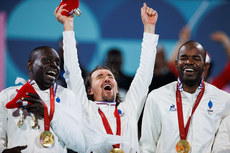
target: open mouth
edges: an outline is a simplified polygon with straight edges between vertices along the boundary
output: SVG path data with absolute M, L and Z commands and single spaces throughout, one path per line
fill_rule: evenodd
M 187 69 L 186 67 L 185 72 L 194 72 L 194 69 L 188 68 Z
M 48 70 L 46 73 L 47 76 L 53 80 L 57 79 L 56 78 L 57 73 L 53 70 Z
M 187 75 L 191 76 L 194 75 L 195 71 L 193 68 L 185 68 L 184 71 Z
M 104 87 L 104 90 L 109 91 L 113 90 L 112 89 L 112 86 L 110 84 L 106 84 Z

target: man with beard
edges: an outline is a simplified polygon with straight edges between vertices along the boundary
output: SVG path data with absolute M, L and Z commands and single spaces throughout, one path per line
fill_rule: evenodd
M 207 68 L 205 64 L 206 52 L 202 45 L 195 41 L 189 41 L 184 43 L 179 50 L 175 66 L 179 73 L 178 81 L 173 82 L 151 92 L 147 98 L 142 125 L 142 136 L 140 142 L 140 146 L 143 153 L 171 152 L 172 153 L 180 152 L 187 153 L 189 152 L 194 153 L 210 153 L 215 136 L 216 133 L 223 118 L 230 113 L 230 95 L 214 86 L 203 81 L 202 76 L 202 72 Z
M 57 110 L 55 109 L 55 105 L 66 105 L 66 107 L 74 107 L 75 94 L 70 90 L 62 87 L 55 84 L 60 72 L 60 62 L 59 57 L 57 53 L 53 48 L 46 46 L 41 46 L 33 50 L 30 55 L 27 63 L 29 78 L 29 80 L 27 85 L 31 85 L 34 89 L 36 93 L 29 92 L 26 96 L 21 97 L 19 101 L 23 103 L 23 107 L 8 109 L 6 108 L 6 104 L 14 98 L 18 93 L 22 86 L 18 86 L 10 87 L 0 92 L 0 105 L 1 103 L 0 112 L 0 152 L 9 153 L 13 152 L 16 153 L 24 152 L 33 153 L 38 152 L 40 153 L 45 152 L 62 153 L 66 152 L 66 147 L 63 145 L 50 127 L 44 127 L 44 124 L 49 125 L 51 120 L 43 119 L 44 115 L 44 107 L 45 107 L 49 116 L 54 115 Z M 43 132 L 49 130 L 54 137 L 53 145 L 47 148 L 40 143 L 40 136 Z M 28 90 L 20 90 L 20 94 L 24 92 L 28 92 Z M 22 83 L 26 84 L 25 79 Z M 82 107 L 79 107 L 80 112 Z M 27 105 L 29 101 L 31 104 Z M 50 111 L 52 107 L 53 111 Z
M 144 36 L 142 46 L 140 65 L 139 67 L 124 101 L 120 102 L 117 83 L 113 73 L 107 67 L 98 67 L 90 73 L 90 75 L 86 78 L 85 85 L 81 76 L 81 72 L 78 61 L 77 54 L 76 43 L 73 30 L 73 17 L 68 17 L 61 15 L 61 11 L 66 11 L 61 7 L 55 11 L 55 15 L 58 21 L 64 25 L 63 40 L 65 72 L 67 73 L 64 76 L 67 83 L 67 87 L 74 91 L 78 99 L 78 101 L 82 103 L 83 109 L 83 113 L 87 120 L 95 124 L 96 126 L 102 133 L 116 135 L 120 135 L 128 139 L 126 145 L 123 143 L 115 144 L 108 147 L 105 146 L 100 148 L 100 150 L 93 150 L 94 153 L 105 153 L 117 151 L 128 153 L 134 153 L 139 152 L 138 138 L 137 133 L 137 123 L 143 107 L 148 91 L 148 87 L 152 80 L 156 51 L 156 47 L 158 40 L 158 35 L 155 35 L 155 27 L 158 17 L 157 12 L 150 8 L 144 3 L 144 5 L 141 9 L 141 15 L 144 26 Z

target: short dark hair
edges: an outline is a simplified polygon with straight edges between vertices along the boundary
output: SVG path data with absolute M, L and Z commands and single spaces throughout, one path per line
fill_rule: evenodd
M 204 51 L 204 63 L 206 59 L 206 49 L 198 42 L 194 40 L 188 40 L 190 41 L 186 41 L 183 45 L 182 44 L 178 50 L 177 57 L 176 61 L 177 60 L 179 59 L 179 52 L 183 46 L 184 46 L 190 43 L 195 43 L 201 45 Z
M 89 89 L 91 89 L 91 77 L 94 72 L 101 69 L 104 69 L 109 70 L 114 76 L 116 81 L 116 76 L 111 69 L 106 66 L 98 66 L 88 74 L 85 79 L 85 86 L 87 94 L 88 99 L 93 101 L 95 100 L 93 96 L 94 95 L 89 95 L 88 92 Z M 119 92 L 116 96 L 116 99 L 115 100 L 118 105 L 121 101 L 121 98 L 119 94 Z
M 42 46 L 38 47 L 32 50 L 29 56 L 29 59 L 27 59 L 32 61 L 37 57 L 35 55 L 39 52 L 43 50 L 54 50 L 55 51 L 52 47 L 46 46 Z

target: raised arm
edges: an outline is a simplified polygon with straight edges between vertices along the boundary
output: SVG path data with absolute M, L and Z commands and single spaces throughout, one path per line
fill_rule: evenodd
M 131 112 L 129 113 L 135 114 L 137 118 L 135 119 L 139 119 L 148 91 L 148 88 L 151 82 L 153 75 L 153 71 L 155 62 L 156 50 L 156 46 L 158 42 L 158 35 L 155 35 L 155 26 L 157 21 L 158 15 L 156 11 L 151 8 L 150 8 L 144 3 L 143 7 L 141 9 L 141 16 L 144 27 L 144 35 L 142 45 L 141 55 L 140 60 L 140 64 L 138 69 L 125 98 L 125 105 L 130 108 Z
M 172 51 L 172 56 L 171 54 L 170 62 L 174 63 L 177 57 L 177 54 L 179 49 L 184 43 L 190 39 L 190 33 L 191 33 L 189 28 L 188 26 L 184 26 L 181 30 L 179 34 L 179 39 L 175 45 Z
M 211 34 L 211 39 L 214 41 L 222 43 L 222 44 L 225 48 L 225 51 L 228 58 L 228 61 L 223 70 L 218 76 L 213 79 L 211 83 L 217 87 L 221 89 L 230 82 L 230 39 L 224 32 L 218 31 Z
M 76 95 L 77 99 L 75 100 L 83 105 L 83 110 L 87 107 L 88 101 L 87 95 L 85 90 L 84 81 L 81 74 L 82 73 L 79 64 L 77 53 L 78 52 L 76 46 L 75 34 L 73 30 L 74 24 L 74 20 L 73 16 L 68 16 L 61 15 L 62 10 L 63 11 L 68 11 L 62 8 L 66 5 L 62 5 L 59 9 L 56 9 L 54 13 L 58 21 L 63 24 L 64 28 L 63 36 L 63 40 L 64 60 L 64 68 L 65 72 L 64 76 L 67 84 L 67 88 L 71 89 Z
M 221 31 L 218 31 L 211 34 L 211 39 L 214 41 L 222 43 L 222 44 L 225 48 L 226 54 L 228 58 L 229 62 L 230 60 L 230 39 L 225 33 Z

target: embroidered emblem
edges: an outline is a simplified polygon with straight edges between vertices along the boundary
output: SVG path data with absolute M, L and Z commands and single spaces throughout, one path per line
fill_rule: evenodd
M 209 99 L 208 105 L 209 109 L 207 109 L 209 115 L 212 115 L 213 113 L 213 108 L 212 110 L 213 104 L 214 103 L 210 100 Z
M 60 103 L 60 98 L 58 96 L 56 99 L 57 104 L 58 103 Z
M 173 103 L 170 107 L 169 111 L 176 111 L 177 110 L 174 104 Z
M 124 114 L 119 108 L 118 111 L 118 112 L 120 116 L 121 117 L 125 116 L 125 112 Z

